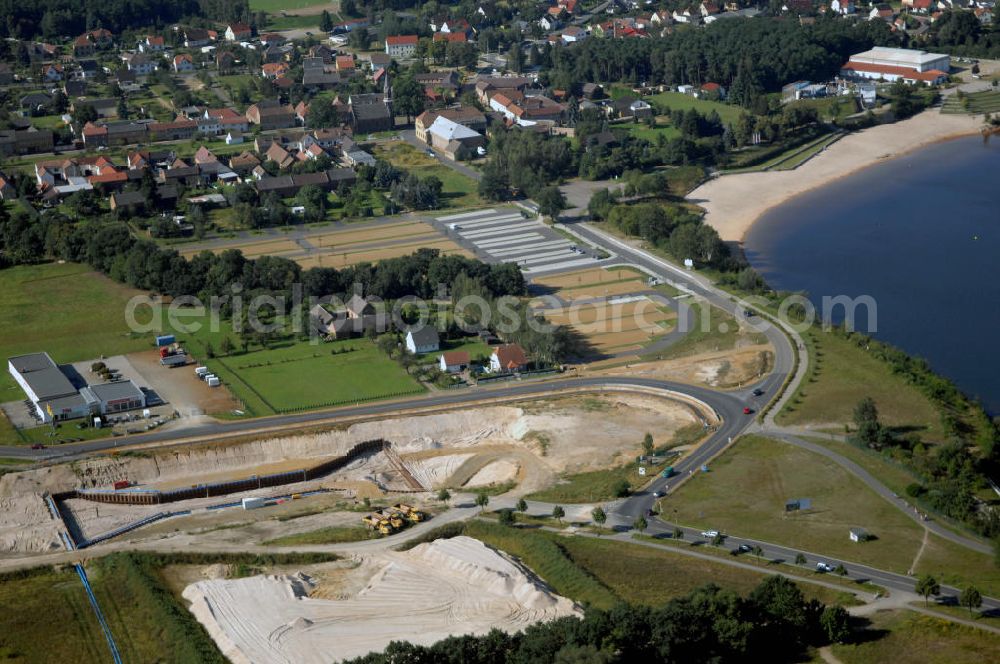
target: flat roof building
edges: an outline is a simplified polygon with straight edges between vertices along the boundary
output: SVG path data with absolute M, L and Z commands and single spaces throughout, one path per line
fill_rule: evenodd
M 880 66 L 904 67 L 920 72 L 939 70 L 946 72 L 950 71 L 950 55 L 938 53 L 930 53 L 921 50 L 884 47 L 875 47 L 867 51 L 850 56 L 849 62 L 859 64 L 866 64 Z
M 40 420 L 45 423 L 89 416 L 93 414 L 105 414 L 122 412 L 145 407 L 145 393 L 130 380 L 91 385 L 78 389 L 64 372 L 45 351 L 8 358 L 9 372 L 28 397 Z
M 935 84 L 946 80 L 950 69 L 950 56 L 946 54 L 930 53 L 919 50 L 882 47 L 876 47 L 867 51 L 851 56 L 848 62 L 841 68 L 841 75 L 848 77 L 873 79 L 893 82 L 899 80 L 909 83 L 921 82 Z

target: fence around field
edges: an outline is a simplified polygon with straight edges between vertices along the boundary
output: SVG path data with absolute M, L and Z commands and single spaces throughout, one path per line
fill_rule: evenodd
M 391 443 L 383 439 L 375 439 L 358 443 L 345 454 L 311 467 L 267 475 L 253 476 L 238 480 L 203 484 L 167 491 L 140 489 L 112 490 L 100 489 L 81 489 L 55 494 L 51 497 L 57 502 L 74 498 L 114 504 L 150 505 L 217 496 L 307 481 L 327 475 L 345 467 L 356 459 L 388 449 Z

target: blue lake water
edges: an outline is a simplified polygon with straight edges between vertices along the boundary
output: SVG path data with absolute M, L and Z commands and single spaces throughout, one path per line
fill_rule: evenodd
M 750 230 L 745 239 L 746 256 L 774 289 L 805 292 L 818 308 L 824 296 L 872 296 L 877 304 L 877 328 L 872 335 L 929 361 L 936 371 L 952 379 L 964 392 L 979 399 L 991 414 L 1000 414 L 1000 136 L 985 145 L 979 136 L 943 142 L 874 166 L 797 197 L 765 214 Z M 855 327 L 865 332 L 867 320 L 862 308 Z

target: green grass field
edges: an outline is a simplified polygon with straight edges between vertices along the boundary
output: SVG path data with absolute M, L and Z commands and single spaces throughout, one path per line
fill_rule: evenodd
M 354 339 L 315 344 L 308 341 L 289 340 L 276 342 L 268 349 L 253 347 L 245 354 L 237 352 L 227 357 L 207 358 L 206 343 L 219 351 L 224 336 L 237 341 L 231 330 L 214 332 L 200 330 L 192 335 L 179 334 L 178 340 L 189 345 L 195 356 L 221 378 L 235 395 L 241 398 L 253 415 L 261 415 L 338 405 L 416 393 L 424 388 L 402 368 L 379 351 L 373 343 L 365 339 Z
M 249 4 L 252 12 L 262 11 L 277 14 L 282 10 L 289 11 L 322 5 L 325 5 L 332 14 L 339 6 L 339 2 L 321 2 L 318 0 L 250 0 Z
M 681 136 L 680 131 L 661 116 L 657 118 L 657 123 L 655 127 L 650 127 L 643 123 L 634 123 L 627 125 L 629 134 L 635 137 L 644 139 L 656 145 L 661 135 L 665 141 Z M 623 125 L 615 125 L 615 127 L 620 127 Z
M 32 570 L 30 576 L 22 578 L 12 575 L 0 577 L 0 604 L 6 609 L 0 613 L 0 660 L 18 662 L 49 662 L 84 663 L 110 660 L 110 652 L 78 576 L 70 569 L 58 572 L 51 569 Z
M 834 97 L 829 97 L 810 99 L 803 99 L 786 104 L 787 107 L 808 108 L 816 109 L 821 119 L 826 120 L 842 119 L 857 112 L 857 100 L 853 97 L 832 96 Z
M 685 594 L 709 582 L 745 594 L 754 588 L 769 572 L 765 569 L 758 573 L 732 567 L 724 564 L 640 545 L 577 537 L 563 539 L 560 543 L 572 560 L 590 573 L 619 597 L 640 605 L 656 606 L 671 598 Z M 827 603 L 854 604 L 852 595 L 804 583 L 801 587 L 806 595 Z
M 811 369 L 807 380 L 803 382 L 789 404 L 776 418 L 782 425 L 827 424 L 842 432 L 845 425 L 851 422 L 854 407 L 863 396 L 870 396 L 876 401 L 882 421 L 891 426 L 904 427 L 919 432 L 922 437 L 929 440 L 942 440 L 944 436 L 937 408 L 916 388 L 906 382 L 903 377 L 893 374 L 888 366 L 843 337 L 813 328 L 803 335 L 809 352 Z
M 7 268 L 0 272 L 0 356 L 6 364 L 6 357 L 46 350 L 56 362 L 65 363 L 143 350 L 151 347 L 151 335 L 129 333 L 124 314 L 129 297 L 139 293 L 99 275 L 86 266 L 74 264 L 45 264 Z M 0 378 L 0 401 L 22 400 L 25 396 L 5 370 Z
M 283 16 L 279 14 L 270 14 L 267 23 L 267 30 L 272 31 L 279 31 L 297 29 L 306 29 L 313 28 L 315 32 L 322 36 L 325 33 L 320 33 L 319 27 L 321 20 L 320 14 L 310 15 L 297 15 L 291 14 L 287 16 Z
M 585 537 L 567 537 L 556 533 L 529 528 L 513 528 L 479 520 L 466 523 L 463 533 L 517 557 L 559 593 L 581 603 L 607 609 L 620 600 L 654 607 L 708 583 L 713 583 L 742 592 L 752 589 L 767 574 L 737 569 L 727 565 L 633 543 L 604 540 Z M 846 601 L 845 594 L 817 586 L 802 585 L 803 592 L 809 597 L 832 603 Z
M 481 205 L 485 202 L 478 196 L 478 185 L 476 181 L 442 164 L 438 159 L 432 158 L 408 144 L 401 142 L 392 142 L 376 146 L 375 156 L 385 159 L 397 167 L 410 171 L 423 178 L 432 175 L 436 176 L 442 181 L 443 187 L 442 191 L 448 208 L 461 208 Z
M 886 662 L 905 662 L 909 664 L 978 664 L 984 662 L 995 661 L 1000 651 L 1000 635 L 909 611 L 897 611 L 876 612 L 871 618 L 871 638 L 856 644 L 844 645 L 835 644 L 831 648 L 833 656 L 845 664 L 874 664 Z
M 896 507 L 877 495 L 852 475 L 830 460 L 782 442 L 755 436 L 745 436 L 712 464 L 710 472 L 697 474 L 675 494 L 662 501 L 663 515 L 670 521 L 775 542 L 806 551 L 813 551 L 902 573 L 907 572 L 921 544 L 924 530 Z M 787 499 L 810 498 L 813 504 L 811 511 L 785 514 L 784 506 Z M 848 537 L 849 527 L 864 527 L 878 539 L 861 544 L 851 542 Z
M 739 107 L 719 102 L 699 99 L 692 96 L 676 92 L 663 92 L 644 99 L 655 107 L 661 114 L 667 109 L 683 110 L 694 109 L 704 114 L 709 114 L 713 109 L 717 112 L 724 124 L 735 122 L 743 110 Z

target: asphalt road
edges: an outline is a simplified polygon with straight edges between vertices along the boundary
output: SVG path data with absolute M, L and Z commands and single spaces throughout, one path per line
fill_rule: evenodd
M 219 436 L 251 432 L 257 429 L 286 426 L 291 428 L 331 419 L 394 414 L 402 409 L 429 408 L 453 409 L 467 403 L 488 399 L 530 396 L 567 388 L 592 388 L 596 390 L 616 385 L 669 390 L 698 399 L 714 409 L 724 423 L 708 443 L 724 443 L 729 436 L 735 436 L 751 421 L 750 417 L 742 414 L 743 402 L 739 396 L 690 385 L 650 379 L 623 377 L 594 377 L 590 378 L 569 378 L 556 381 L 514 380 L 502 386 L 480 387 L 434 393 L 428 396 L 400 401 L 382 402 L 343 408 L 322 410 L 228 422 L 217 422 L 175 430 L 164 430 L 113 438 L 62 445 L 44 450 L 35 450 L 22 446 L 0 446 L 0 456 L 38 460 L 55 459 L 112 449 L 120 446 L 162 442 L 205 436 Z

